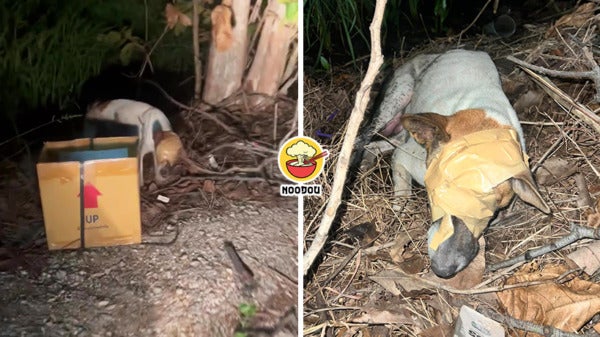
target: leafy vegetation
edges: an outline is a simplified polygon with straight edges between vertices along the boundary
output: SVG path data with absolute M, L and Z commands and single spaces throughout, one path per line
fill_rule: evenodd
M 84 80 L 101 69 L 101 61 L 110 50 L 102 43 L 89 43 L 96 40 L 98 32 L 103 28 L 98 25 L 88 22 L 82 14 L 84 9 L 79 2 L 72 2 L 63 6 L 50 6 L 44 1 L 27 0 L 14 2 L 3 1 L 2 22 L 7 23 L 0 27 L 0 73 L 4 81 L 2 95 L 2 103 L 12 112 L 23 103 L 29 107 L 50 102 L 61 102 L 62 98 L 69 95 L 74 89 L 73 84 Z M 23 93 L 23 97 L 18 96 Z
M 304 20 L 306 49 L 313 48 L 317 44 L 317 58 L 322 65 L 328 62 L 321 57 L 325 54 L 329 54 L 334 46 L 334 40 L 338 39 L 342 45 L 344 51 L 350 53 L 352 60 L 356 59 L 355 46 L 355 39 L 358 39 L 368 45 L 368 39 L 366 34 L 368 27 L 363 11 L 366 6 L 373 8 L 374 4 L 368 4 L 369 0 L 361 1 L 331 0 L 305 0 L 304 5 Z
M 330 58 L 335 52 L 349 55 L 352 62 L 358 58 L 357 51 L 358 46 L 365 48 L 369 47 L 368 30 L 374 10 L 375 2 L 370 0 L 349 1 L 345 0 L 304 0 L 304 8 L 305 50 L 312 51 L 315 64 L 326 70 L 330 69 L 331 62 Z M 400 32 L 420 26 L 421 14 L 425 6 L 429 2 L 422 0 L 388 0 L 382 28 L 383 41 L 401 38 Z M 444 31 L 445 20 L 449 12 L 449 5 L 447 0 L 435 0 L 433 4 L 433 13 L 426 13 L 435 17 L 435 25 L 431 32 L 440 32 Z M 401 19 L 409 23 L 409 27 L 400 27 Z
M 245 330 L 249 324 L 251 320 L 256 314 L 257 310 L 257 306 L 254 304 L 245 303 L 241 303 L 238 308 L 240 315 L 240 320 L 239 329 L 234 333 L 234 337 L 247 337 L 248 333 Z
M 0 75 L 3 80 L 3 88 L 0 98 L 4 115 L 12 119 L 17 111 L 49 105 L 63 107 L 74 98 L 85 81 L 100 72 L 103 67 L 113 64 L 134 64 L 142 61 L 155 41 L 164 35 L 161 45 L 152 52 L 152 65 L 156 68 L 178 72 L 192 70 L 191 29 L 165 34 L 164 1 L 154 0 L 109 0 L 97 2 L 60 0 L 1 0 L 0 21 L 4 23 L 0 28 Z

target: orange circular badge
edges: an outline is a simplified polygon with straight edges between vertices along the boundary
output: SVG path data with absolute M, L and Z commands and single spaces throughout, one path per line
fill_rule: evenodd
M 279 151 L 278 160 L 279 168 L 283 175 L 291 181 L 299 183 L 304 183 L 312 181 L 322 172 L 324 165 L 324 158 L 328 156 L 328 152 L 323 150 L 318 142 L 309 137 L 300 136 L 292 138 L 283 145 Z

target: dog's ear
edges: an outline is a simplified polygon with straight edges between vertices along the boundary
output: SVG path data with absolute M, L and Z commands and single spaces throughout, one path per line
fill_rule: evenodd
M 434 113 L 422 113 L 418 114 L 414 114 L 406 115 L 401 118 L 401 122 L 403 126 L 419 144 L 424 145 L 428 151 L 442 142 L 447 142 L 450 138 L 449 134 L 446 131 L 446 126 L 448 122 L 447 117 Z
M 541 196 L 533 179 L 532 175 L 528 172 L 518 174 L 510 179 L 510 183 L 513 190 L 522 200 L 534 206 L 546 214 L 550 214 L 551 212 L 550 208 Z

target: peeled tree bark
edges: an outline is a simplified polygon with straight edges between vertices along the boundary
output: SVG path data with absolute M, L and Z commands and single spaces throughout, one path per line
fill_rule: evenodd
M 272 96 L 276 94 L 284 81 L 297 70 L 297 50 L 295 44 L 297 44 L 297 19 L 291 20 L 286 20 L 286 7 L 281 0 L 269 0 L 268 5 L 263 15 L 263 22 L 259 40 L 255 56 L 252 64 L 244 83 L 244 88 L 246 92 L 263 94 L 267 96 Z M 252 96 L 250 103 L 252 105 L 260 104 L 264 98 L 263 96 Z
M 228 97 L 240 88 L 248 55 L 248 41 L 247 34 L 250 0 L 223 0 L 221 4 L 216 6 L 211 16 L 212 26 L 212 36 L 207 65 L 206 78 L 203 95 L 203 99 L 206 103 L 215 104 Z
M 211 14 L 212 34 L 210 49 L 207 64 L 206 79 L 204 87 L 203 100 L 210 104 L 216 104 L 234 94 L 241 88 L 247 93 L 257 93 L 263 95 L 252 95 L 247 103 L 252 106 L 259 104 L 268 96 L 275 96 L 279 90 L 285 91 L 296 78 L 298 65 L 297 58 L 298 54 L 297 27 L 297 2 L 293 0 L 262 0 L 253 5 L 255 12 L 261 8 L 263 4 L 268 4 L 262 12 L 257 34 L 258 42 L 254 53 L 254 41 L 250 47 L 248 30 L 250 7 L 250 0 L 223 0 L 221 4 L 215 6 Z M 254 54 L 245 79 L 243 78 L 248 56 Z

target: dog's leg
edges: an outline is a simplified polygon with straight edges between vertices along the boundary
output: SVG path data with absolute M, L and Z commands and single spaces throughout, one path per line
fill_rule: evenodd
M 163 124 L 160 124 L 162 113 L 156 114 L 156 109 L 151 109 L 144 111 L 140 120 L 143 126 L 143 139 L 144 153 L 151 153 L 152 157 L 155 181 L 158 185 L 165 180 L 162 176 L 160 172 L 161 168 L 158 161 L 156 150 L 156 144 L 154 138 L 154 130 L 155 122 L 159 122 L 161 129 Z
M 364 146 L 364 151 L 362 160 L 359 167 L 362 171 L 366 171 L 375 165 L 378 156 L 384 156 L 393 152 L 397 148 L 401 146 L 406 143 L 407 136 L 407 132 L 401 132 L 393 137 L 382 140 L 371 142 Z
M 138 161 L 139 169 L 140 187 L 144 185 L 143 168 L 143 163 L 145 155 L 147 152 L 146 140 L 146 136 L 147 123 L 144 123 L 143 117 L 142 116 L 138 117 L 138 127 Z
M 155 179 L 155 180 L 157 183 L 161 183 L 165 180 L 163 176 L 161 174 L 162 165 L 159 165 L 157 158 L 156 150 L 154 150 L 153 152 L 152 150 L 152 155 L 154 163 Z
M 360 164 L 360 168 L 363 172 L 375 166 L 378 157 L 385 156 L 391 153 L 393 153 L 396 148 L 401 145 L 397 141 L 393 140 L 383 140 L 372 142 L 368 144 L 364 147 L 364 151 L 363 158 Z
M 143 173 L 143 162 L 144 158 L 143 147 L 141 140 L 138 140 L 138 165 L 139 183 L 140 187 L 143 186 L 144 182 Z
M 394 194 L 398 197 L 403 197 L 410 196 L 411 192 L 411 183 L 413 179 L 419 184 L 424 185 L 424 177 L 426 169 L 426 150 L 412 138 L 409 138 L 406 143 L 396 149 L 392 157 L 392 175 L 394 186 Z
M 396 148 L 386 140 L 381 140 L 379 141 L 371 142 L 364 147 L 364 152 L 362 160 L 360 164 L 360 168 L 363 172 L 375 166 L 377 157 L 385 155 L 391 153 Z
M 394 195 L 397 197 L 406 197 L 410 196 L 411 192 L 411 187 L 412 177 L 408 170 L 404 164 L 406 160 L 406 156 L 402 151 L 398 149 L 394 153 L 392 157 L 392 175 L 394 190 Z
M 144 158 L 146 154 L 151 153 L 154 159 L 155 155 L 153 147 L 154 143 L 152 139 L 148 140 L 148 138 L 144 136 L 141 143 L 140 150 L 139 154 L 140 154 L 139 160 L 140 180 L 140 185 L 141 187 L 144 183 L 143 176 L 143 164 Z

